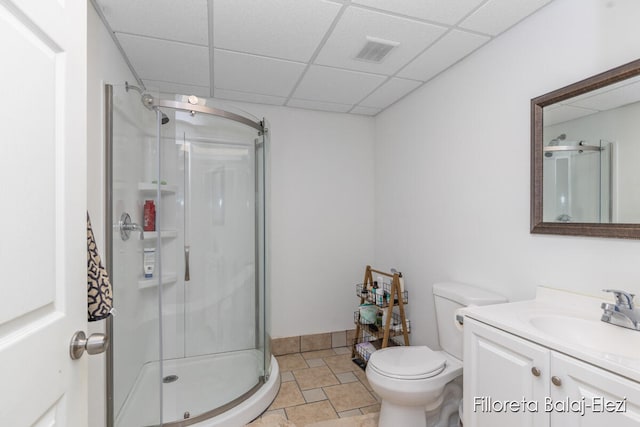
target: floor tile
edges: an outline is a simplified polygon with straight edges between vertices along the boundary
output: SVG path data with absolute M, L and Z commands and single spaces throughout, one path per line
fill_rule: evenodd
M 293 374 L 301 390 L 305 390 L 339 384 L 338 380 L 332 372 L 327 366 L 321 366 L 321 367 L 302 369 L 293 371 Z
M 303 357 L 298 353 L 294 354 L 286 355 L 276 357 L 279 367 L 281 371 L 291 371 L 296 369 L 300 369 L 307 368 L 308 366 L 305 361 Z
M 357 369 L 360 370 L 360 369 L 352 360 L 350 354 L 341 354 L 343 355 L 338 355 L 324 358 L 325 363 L 329 366 L 334 373 L 341 373 L 346 372 L 353 371 Z
M 324 349 L 326 350 L 321 350 L 309 351 L 301 353 L 302 357 L 306 359 L 311 359 L 322 358 L 331 356 L 335 356 L 337 353 L 333 350 L 335 349 Z
M 336 419 L 338 418 L 336 411 L 333 408 L 329 401 L 325 400 L 326 401 L 312 403 L 288 408 L 285 409 L 288 419 L 299 426 L 304 426 L 311 423 L 325 420 Z
M 286 414 L 277 412 L 278 411 L 273 411 L 273 413 L 265 414 L 263 416 L 247 425 L 254 427 L 272 427 L 276 426 L 281 427 L 296 427 L 294 423 L 291 422 L 286 419 Z
M 278 395 L 266 413 L 250 424 L 262 427 L 288 426 L 307 427 L 376 427 L 381 400 L 372 391 L 366 377 L 366 373 L 351 361 L 351 347 L 345 346 L 329 349 L 300 352 L 277 356 L 280 367 L 281 386 Z M 265 420 L 273 420 L 266 425 Z M 292 416 L 298 421 L 291 420 Z
M 325 394 L 322 389 L 323 388 L 315 388 L 317 389 L 313 389 L 302 391 L 303 396 L 307 403 L 311 403 L 323 400 L 327 400 L 327 398 Z
M 340 382 L 342 384 L 360 381 L 358 379 L 353 372 L 346 372 L 344 373 L 336 374 L 336 376 Z
M 352 409 L 354 410 L 350 410 L 337 413 L 339 417 L 342 418 L 352 417 L 362 415 L 362 412 L 358 409 Z
M 304 427 L 378 427 L 378 414 L 368 414 L 354 417 L 341 418 L 337 420 L 330 420 L 314 423 Z M 407 426 L 402 426 L 398 425 L 398 427 L 405 427 Z
M 359 382 L 355 382 L 353 383 L 344 384 L 333 386 L 325 387 L 324 391 L 337 412 L 341 412 L 375 404 L 377 399 Z
M 261 417 L 262 418 L 268 418 L 272 416 L 274 416 L 271 418 L 276 418 L 276 416 L 278 416 L 286 418 L 286 414 L 284 408 L 279 409 L 271 410 L 270 410 L 263 413 Z
M 307 359 L 306 362 L 309 367 L 313 367 L 326 366 L 326 364 L 322 358 L 319 358 L 315 359 Z
M 337 347 L 332 350 L 337 354 L 351 354 L 351 347 Z
M 285 382 L 294 381 L 295 381 L 295 379 L 291 371 L 283 371 L 285 372 L 281 372 L 281 383 Z
M 269 410 L 273 410 L 302 404 L 306 403 L 304 398 L 296 382 L 287 382 L 285 383 L 281 383 L 280 389 L 274 401 L 269 408 Z
M 363 414 L 378 413 L 380 412 L 380 403 L 376 403 L 376 404 L 368 406 L 362 407 L 360 409 Z
M 361 369 L 357 369 L 352 372 L 365 387 L 368 391 L 373 391 L 366 377 L 366 372 Z

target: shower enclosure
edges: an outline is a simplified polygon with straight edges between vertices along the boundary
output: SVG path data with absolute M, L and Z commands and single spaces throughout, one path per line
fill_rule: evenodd
M 543 149 L 544 153 L 543 168 L 543 217 L 545 222 L 571 222 L 594 223 L 608 223 L 612 221 L 613 210 L 612 174 L 613 170 L 612 153 L 613 143 L 601 140 L 596 144 L 591 144 L 586 141 L 568 141 L 564 133 L 549 142 Z
M 214 108 L 211 101 L 189 96 L 164 96 L 127 85 L 106 85 L 107 139 L 107 223 L 114 226 L 106 245 L 113 284 L 114 314 L 107 325 L 112 344 L 107 363 L 108 426 L 240 426 L 259 415 L 273 401 L 279 385 L 278 367 L 269 350 L 269 338 L 266 203 L 267 162 L 269 139 L 266 124 L 245 113 Z

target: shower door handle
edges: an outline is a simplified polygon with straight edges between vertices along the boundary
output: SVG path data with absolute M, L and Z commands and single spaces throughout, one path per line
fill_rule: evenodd
M 82 356 L 86 350 L 90 355 L 103 353 L 108 348 L 109 340 L 105 334 L 97 333 L 92 334 L 87 338 L 85 333 L 82 331 L 76 331 L 72 337 L 70 344 L 70 355 L 71 359 L 76 360 Z
M 185 282 L 190 281 L 189 261 L 190 251 L 190 247 L 185 245 L 184 249 L 185 253 L 185 275 L 184 280 Z

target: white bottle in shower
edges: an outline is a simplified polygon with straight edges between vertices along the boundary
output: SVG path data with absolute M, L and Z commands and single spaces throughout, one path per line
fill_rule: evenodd
M 144 248 L 143 255 L 143 270 L 145 278 L 152 278 L 153 276 L 155 265 L 155 248 Z

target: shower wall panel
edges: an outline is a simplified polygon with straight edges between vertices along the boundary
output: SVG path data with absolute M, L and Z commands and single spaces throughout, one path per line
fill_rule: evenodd
M 118 346 L 114 353 L 114 409 L 117 414 L 133 385 L 143 365 L 150 360 L 157 360 L 159 356 L 159 349 L 157 288 L 139 289 L 138 281 L 142 275 L 142 245 L 137 232 L 133 232 L 127 241 L 122 240 L 119 229 L 115 228 L 113 234 L 113 266 L 112 277 L 114 289 L 114 307 L 113 334 Z M 130 213 L 133 222 L 142 224 L 142 202 L 138 188 L 140 182 L 151 181 L 152 167 L 149 159 L 155 158 L 155 115 L 143 107 L 138 93 L 126 92 L 123 86 L 114 86 L 113 135 L 113 215 L 114 221 L 118 221 L 123 212 Z

